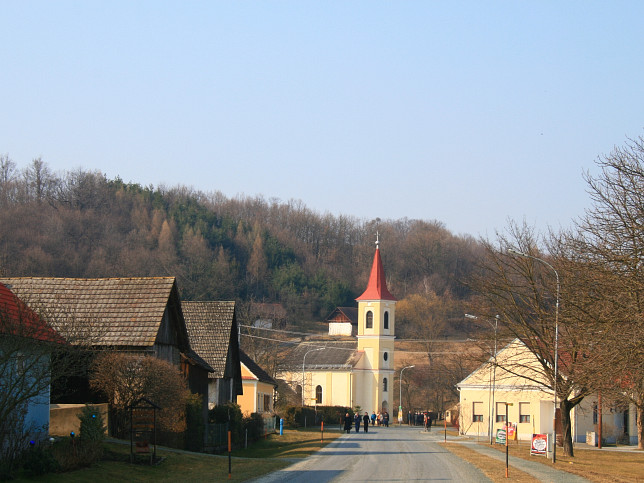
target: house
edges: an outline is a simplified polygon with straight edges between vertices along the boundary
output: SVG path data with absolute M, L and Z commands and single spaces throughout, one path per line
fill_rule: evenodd
M 376 240 L 376 249 L 366 290 L 358 298 L 356 335 L 333 338 L 311 339 L 286 352 L 284 365 L 277 378 L 286 380 L 302 397 L 305 404 L 335 405 L 354 408 L 360 405 L 361 411 L 390 411 L 395 395 L 393 388 L 394 363 L 395 315 L 396 299 L 388 290 L 378 242 Z M 348 324 L 342 320 L 339 324 Z
M 207 375 L 213 369 L 193 351 L 190 345 L 181 306 L 178 288 L 174 277 L 109 278 L 85 279 L 75 278 L 27 277 L 23 278 L 1 278 L 0 283 L 10 284 L 12 289 L 31 309 L 47 318 L 55 330 L 65 337 L 70 344 L 83 346 L 96 350 L 111 350 L 153 356 L 166 361 L 183 371 L 188 378 L 189 387 L 206 399 Z M 88 402 L 89 393 L 86 379 L 79 382 L 75 392 L 57 402 L 71 403 Z
M 554 399 L 552 390 L 546 387 L 543 376 L 537 359 L 519 339 L 515 339 L 497 353 L 497 365 L 495 370 L 492 358 L 456 385 L 460 393 L 459 416 L 460 434 L 488 438 L 504 426 L 507 406 L 508 421 L 516 424 L 516 433 L 519 440 L 530 440 L 533 434 L 551 434 L 553 430 Z M 634 406 L 628 409 L 611 407 L 604 407 L 602 411 L 603 419 L 602 430 L 603 440 L 607 442 L 626 441 L 633 445 L 637 443 Z M 588 432 L 598 434 L 598 398 L 594 396 L 586 396 L 571 412 L 573 441 L 585 443 Z M 557 417 L 557 434 L 562 435 L 561 421 Z
M 338 307 L 324 320 L 329 323 L 329 335 L 339 335 L 352 336 L 357 333 L 358 325 L 358 309 L 355 307 Z
M 196 353 L 208 363 L 215 370 L 208 375 L 208 408 L 231 402 L 236 403 L 238 395 L 242 395 L 242 375 L 240 361 L 240 354 L 235 307 L 235 301 L 219 301 L 193 302 L 183 301 L 182 306 L 190 343 Z
M 271 377 L 256 363 L 247 354 L 240 350 L 240 357 L 243 388 L 243 394 L 237 397 L 237 401 L 243 414 L 248 416 L 252 413 L 272 413 L 276 388 L 277 390 L 277 382 Z
M 65 345 L 64 339 L 22 301 L 4 284 L 0 283 L 0 460 L 10 456 L 6 452 L 18 451 L 26 447 L 28 440 L 41 440 L 48 436 L 51 371 L 50 364 L 50 357 Z

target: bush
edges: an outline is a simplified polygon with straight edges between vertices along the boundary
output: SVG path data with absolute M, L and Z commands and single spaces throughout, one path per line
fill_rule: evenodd
M 203 451 L 204 439 L 205 430 L 202 409 L 203 408 L 201 396 L 197 394 L 192 394 L 188 399 L 186 407 L 186 424 L 187 428 L 185 434 L 185 449 L 192 451 Z
M 260 414 L 256 413 L 252 413 L 249 417 L 243 419 L 243 425 L 245 434 L 247 434 L 249 441 L 256 441 L 264 435 L 264 418 Z
M 236 404 L 232 403 L 228 403 L 229 404 L 215 406 L 213 409 L 209 410 L 209 423 L 218 424 L 229 424 L 229 430 L 231 431 L 232 443 L 238 445 L 244 441 L 243 419 L 240 407 Z
M 86 405 L 79 415 L 80 425 L 80 437 L 85 442 L 95 441 L 101 443 L 105 438 L 106 425 L 105 427 L 102 413 L 95 406 Z
M 64 438 L 57 441 L 52 447 L 51 452 L 58 462 L 62 472 L 70 471 L 90 466 L 101 458 L 103 453 L 103 447 L 102 442 L 98 441 L 84 440 L 81 438 Z
M 27 451 L 24 457 L 23 463 L 23 467 L 27 476 L 38 476 L 57 471 L 60 467 L 59 463 L 49 449 L 40 446 L 36 446 Z
M 308 427 L 318 425 L 323 420 L 326 425 L 333 424 L 339 424 L 343 422 L 344 416 L 347 412 L 353 417 L 353 409 L 337 406 L 318 406 L 317 409 L 308 407 L 294 406 L 290 406 L 284 409 L 284 419 L 285 425 L 293 428 L 306 426 Z

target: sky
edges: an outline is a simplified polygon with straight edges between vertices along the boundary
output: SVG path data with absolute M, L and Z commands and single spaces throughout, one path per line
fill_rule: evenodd
M 0 151 L 23 169 L 40 156 L 55 173 L 83 168 L 147 186 L 184 186 L 228 196 L 262 196 L 268 200 L 300 200 L 312 211 L 363 218 L 437 220 L 456 235 L 492 236 L 512 219 L 541 229 L 567 227 L 590 206 L 583 171 L 597 174 L 596 159 L 644 133 L 644 28 L 644 2 L 638 1 L 292 1 L 132 1 L 0 0 Z

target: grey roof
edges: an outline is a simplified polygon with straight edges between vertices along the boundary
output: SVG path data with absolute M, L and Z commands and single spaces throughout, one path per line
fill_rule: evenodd
M 344 341 L 320 340 L 318 341 L 309 341 L 301 343 L 287 350 L 284 360 L 283 368 L 289 370 L 297 370 L 301 371 L 303 362 L 305 362 L 305 368 L 310 371 L 315 370 L 338 369 L 346 368 L 347 369 L 354 367 L 362 356 L 363 352 L 357 350 L 357 341 Z M 320 348 L 320 350 L 314 350 Z
M 91 345 L 102 346 L 150 347 L 154 345 L 167 307 L 175 311 L 177 317 L 181 319 L 181 307 L 174 277 L 112 278 L 85 279 L 75 278 L 30 277 L 0 278 L 0 282 L 10 287 L 12 291 L 50 323 L 54 329 L 66 337 L 88 340 Z M 180 323 L 178 338 L 183 348 L 188 349 L 187 335 L 184 326 Z
M 277 388 L 277 382 L 271 377 L 252 359 L 244 352 L 240 349 L 240 362 L 244 364 L 248 369 L 252 373 L 256 376 L 259 381 L 267 383 L 272 384 Z
M 214 369 L 214 373 L 210 374 L 210 378 L 223 378 L 225 371 L 231 337 L 236 337 L 236 334 L 231 334 L 235 321 L 235 301 L 219 301 L 193 302 L 183 301 L 182 307 L 191 348 L 200 356 Z

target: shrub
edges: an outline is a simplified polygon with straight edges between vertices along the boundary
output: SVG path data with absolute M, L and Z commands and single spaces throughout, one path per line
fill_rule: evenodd
M 185 448 L 191 451 L 202 451 L 204 443 L 204 434 L 205 430 L 204 421 L 202 410 L 202 400 L 200 395 L 196 394 L 192 394 L 188 399 L 186 407 L 186 424 L 187 428 L 185 434 Z
M 209 422 L 216 424 L 229 424 L 229 428 L 231 432 L 232 440 L 233 444 L 238 444 L 242 443 L 244 438 L 243 423 L 243 419 L 240 407 L 237 404 L 230 403 L 216 406 L 209 411 Z
M 28 476 L 38 476 L 57 471 L 60 467 L 58 462 L 49 449 L 42 446 L 36 446 L 31 448 L 26 453 L 23 460 L 23 468 Z
M 60 471 L 70 471 L 85 467 L 90 466 L 102 457 L 103 449 L 102 442 L 84 440 L 81 438 L 62 438 L 53 445 L 51 450 L 53 455 L 59 463 Z
M 86 405 L 79 415 L 80 423 L 80 437 L 85 442 L 95 441 L 101 443 L 105 437 L 106 426 L 105 426 L 102 413 L 94 406 Z

